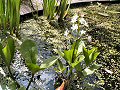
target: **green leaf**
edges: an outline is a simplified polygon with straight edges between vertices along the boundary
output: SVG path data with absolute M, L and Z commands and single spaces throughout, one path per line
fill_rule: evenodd
M 101 64 L 97 64 L 95 63 L 91 66 L 90 67 L 91 70 L 95 70 L 99 69 L 102 65 Z
M 5 57 L 5 62 L 8 67 L 13 59 L 15 50 L 14 40 L 12 38 L 8 38 L 7 40 L 7 44 L 6 45 L 2 50 Z
M 56 49 L 53 50 L 62 57 L 64 57 L 64 53 Z
M 35 64 L 31 63 L 26 63 L 29 70 L 34 74 L 40 70 L 41 70 L 39 66 Z
M 87 67 L 87 68 L 83 70 L 83 75 L 86 76 L 94 73 L 96 69 L 97 71 L 98 67 L 99 69 L 101 65 L 97 64 L 94 63 L 91 67 Z
M 87 66 L 91 64 L 95 59 L 96 61 L 96 59 L 99 54 L 99 52 L 97 52 L 97 48 L 92 48 L 91 50 L 87 50 L 85 47 L 83 50 L 83 53 L 85 57 L 85 59 L 84 59 Z
M 66 61 L 70 64 L 72 63 L 73 51 L 75 50 L 72 49 L 70 50 L 65 50 L 64 53 L 64 57 Z
M 88 68 L 87 68 L 83 70 L 83 75 L 86 76 L 94 73 L 94 70 L 92 70 Z
M 85 57 L 85 59 L 84 59 L 87 66 L 88 66 L 90 62 L 89 57 L 89 56 L 88 52 L 86 48 L 83 48 L 83 53 Z
M 88 52 L 90 55 L 89 54 L 90 63 L 95 60 L 96 60 L 96 59 L 99 54 L 99 52 L 97 52 L 97 48 L 93 48 L 93 49 L 88 51 Z
M 83 52 L 83 47 L 84 49 L 85 45 L 83 41 L 80 41 L 79 43 L 77 55 L 78 54 L 80 53 Z
M 85 46 L 84 42 L 79 39 L 77 40 L 75 40 L 77 41 L 73 43 L 72 48 L 72 49 L 76 48 L 74 49 L 78 50 L 77 53 L 78 54 L 83 51 L 83 47 L 85 47 Z
M 61 73 L 65 70 L 65 68 L 60 60 L 58 60 L 57 63 L 60 74 Z
M 54 56 L 44 61 L 43 62 L 40 66 L 40 69 L 43 69 L 41 70 L 46 69 L 50 67 L 55 64 L 58 59 L 58 58 Z
M 79 58 L 78 58 L 73 62 L 75 63 L 71 63 L 71 66 L 74 68 L 83 61 L 84 57 L 83 55 L 80 55 Z
M 26 63 L 31 63 L 36 64 L 36 62 L 38 55 L 38 50 L 36 44 L 31 40 L 27 40 L 23 42 L 21 46 L 21 50 L 20 48 L 21 53 L 24 58 Z

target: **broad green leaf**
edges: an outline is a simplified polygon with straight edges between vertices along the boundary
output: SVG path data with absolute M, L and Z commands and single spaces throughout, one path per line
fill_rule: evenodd
M 83 54 L 85 57 L 85 59 L 84 59 L 87 66 L 88 66 L 90 62 L 89 57 L 88 50 L 85 48 L 83 48 Z
M 79 58 L 78 58 L 73 62 L 75 63 L 71 63 L 71 66 L 74 68 L 83 61 L 84 57 L 83 55 L 80 55 Z
M 99 52 L 97 52 L 97 48 L 94 48 L 88 52 L 90 54 L 89 57 L 90 63 L 95 60 L 96 60 L 96 59 L 99 54 Z M 90 52 L 91 52 L 92 53 L 90 53 Z
M 92 70 L 96 70 L 98 69 L 103 65 L 99 64 L 94 63 L 94 64 L 90 66 L 91 71 Z
M 31 63 L 26 63 L 29 70 L 34 74 L 40 70 L 41 70 L 39 66 L 35 64 Z
M 96 60 L 97 56 L 101 53 L 100 52 L 96 52 L 95 54 L 94 52 L 93 60 Z
M 62 57 L 64 57 L 64 53 L 56 49 L 53 50 Z
M 85 59 L 84 59 L 87 66 L 91 64 L 97 57 L 99 54 L 99 52 L 97 52 L 97 48 L 92 48 L 91 50 L 87 50 L 85 47 L 83 50 L 84 57 L 85 55 Z
M 78 49 L 80 41 L 80 39 L 76 40 L 72 45 L 72 49 Z
M 90 50 L 88 50 L 88 55 L 89 55 L 95 51 L 97 49 L 95 47 Z
M 81 72 L 82 70 L 81 65 L 80 67 L 80 63 L 78 63 L 75 67 L 76 71 Z
M 65 68 L 60 60 L 58 60 L 57 63 L 60 74 L 61 73 L 65 70 Z
M 66 61 L 70 64 L 72 63 L 73 51 L 75 50 L 72 49 L 70 50 L 65 50 L 64 53 L 64 57 Z
M 8 38 L 7 40 L 7 44 L 6 45 L 2 50 L 5 57 L 5 62 L 8 67 L 13 59 L 15 50 L 14 40 L 12 38 Z
M 77 55 L 78 54 L 80 53 L 83 52 L 83 47 L 84 49 L 85 45 L 83 41 L 80 41 L 79 43 Z
M 94 73 L 94 70 L 92 70 L 88 68 L 87 68 L 83 70 L 83 75 L 86 76 Z
M 36 62 L 38 55 L 38 50 L 36 44 L 31 40 L 27 40 L 23 42 L 21 46 L 21 50 L 20 48 L 21 53 L 24 58 L 26 62 L 27 63 L 31 63 L 36 64 Z
M 58 59 L 58 58 L 54 56 L 44 61 L 43 62 L 40 66 L 40 69 L 46 69 L 50 67 L 55 64 Z
M 91 67 L 87 67 L 87 68 L 83 70 L 83 75 L 86 76 L 94 73 L 96 69 L 97 70 L 101 65 L 97 64 L 94 63 Z

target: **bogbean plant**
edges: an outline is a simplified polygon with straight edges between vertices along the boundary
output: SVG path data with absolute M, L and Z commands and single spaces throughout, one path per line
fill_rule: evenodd
M 59 4 L 57 9 L 57 4 L 58 2 L 57 1 L 59 0 L 43 0 L 43 12 L 46 17 L 47 15 L 47 18 L 51 20 L 52 19 L 54 19 L 55 15 L 58 15 L 59 19 L 58 17 L 58 21 L 62 21 L 64 19 L 68 12 L 70 5 L 71 0 L 60 0 L 59 3 L 60 1 L 60 6 Z
M 8 68 L 9 76 L 14 82 L 15 89 L 12 88 L 11 90 L 14 90 L 19 88 L 19 90 L 24 89 L 24 90 L 28 90 L 30 85 L 31 85 L 31 83 L 33 80 L 35 73 L 41 70 L 43 70 L 50 67 L 57 61 L 57 57 L 54 57 L 56 56 L 50 58 L 47 60 L 43 61 L 43 62 L 39 67 L 36 62 L 37 61 L 38 51 L 37 47 L 35 43 L 33 41 L 29 40 L 24 41 L 20 47 L 20 51 L 22 55 L 25 60 L 25 63 L 27 67 L 31 72 L 32 75 L 28 85 L 27 88 L 23 87 L 20 87 L 20 85 L 17 81 L 12 72 L 11 69 L 12 68 L 11 65 L 13 61 L 14 55 L 16 48 L 15 50 L 15 45 L 14 38 L 13 40 L 10 36 L 10 38 L 7 38 L 6 41 L 6 46 L 4 43 L 0 43 L 0 60 L 3 60 L 0 62 L 4 62 L 7 68 Z
M 70 90 L 74 88 L 70 87 L 72 85 L 71 83 L 75 80 L 81 81 L 83 80 L 89 75 L 93 74 L 101 65 L 97 64 L 95 61 L 97 57 L 100 53 L 98 52 L 96 47 L 95 47 L 91 49 L 90 50 L 85 47 L 85 44 L 83 40 L 82 39 L 82 35 L 85 35 L 86 31 L 82 30 L 79 29 L 81 29 L 81 25 L 88 27 L 88 23 L 86 21 L 83 17 L 79 17 L 76 13 L 71 20 L 72 25 L 71 30 L 70 32 L 68 29 L 66 30 L 64 35 L 67 37 L 67 35 L 71 32 L 74 37 L 75 37 L 74 40 L 75 40 L 73 44 L 72 43 L 71 47 L 66 50 L 61 51 L 56 49 L 53 50 L 60 56 L 58 56 L 59 58 L 57 62 L 57 67 L 55 69 L 58 74 L 59 72 L 61 79 L 62 77 L 63 82 L 67 81 L 68 82 L 64 85 L 68 88 L 65 90 Z
M 4 34 L 5 33 L 9 31 L 11 35 L 16 34 L 17 37 L 18 35 L 19 30 L 20 16 L 20 0 L 0 0 L 0 30 L 3 30 Z

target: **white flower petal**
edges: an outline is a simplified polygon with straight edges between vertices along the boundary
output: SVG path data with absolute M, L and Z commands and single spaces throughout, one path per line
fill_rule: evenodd
M 71 20 L 72 23 L 75 23 L 77 20 L 79 16 L 77 14 L 73 16 Z
M 66 29 L 65 33 L 64 31 L 64 36 L 67 37 L 69 33 L 68 29 Z
M 77 24 L 73 24 L 71 28 L 73 31 L 78 29 L 78 25 Z
M 90 36 L 88 36 L 88 42 L 92 42 L 92 37 Z
M 6 74 L 3 72 L 5 71 L 0 67 L 0 74 L 2 74 L 5 78 Z
M 82 35 L 86 33 L 86 31 L 82 30 L 80 32 L 81 36 Z
M 80 23 L 86 26 L 87 28 L 88 26 L 88 24 L 84 18 L 80 18 Z
M 106 69 L 104 70 L 110 74 L 114 73 L 113 72 L 105 68 Z

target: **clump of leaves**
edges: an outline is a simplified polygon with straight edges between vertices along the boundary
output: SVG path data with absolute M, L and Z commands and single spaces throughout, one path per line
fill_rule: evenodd
M 2 59 L 0 59 L 4 61 L 6 66 L 7 66 L 9 73 L 10 76 L 13 80 L 17 86 L 16 88 L 19 88 L 20 86 L 15 79 L 15 78 L 12 73 L 11 70 L 10 66 L 12 61 L 13 61 L 14 54 L 15 52 L 15 48 L 14 39 L 10 38 L 7 38 L 5 48 L 0 42 L 0 55 Z
M 55 57 L 55 56 L 48 59 L 43 62 L 40 66 L 36 64 L 38 63 L 36 63 L 38 56 L 38 50 L 36 44 L 31 40 L 27 40 L 23 42 L 21 46 L 21 50 L 20 48 L 21 53 L 25 60 L 25 62 L 29 70 L 31 71 L 32 75 L 31 79 L 26 89 L 27 90 L 28 90 L 31 83 L 36 72 L 38 72 L 38 71 L 46 69 L 50 67 L 57 61 L 57 57 Z
M 60 21 L 60 22 L 64 19 L 67 14 L 70 7 L 71 0 L 60 0 L 60 4 L 58 8 L 58 13 L 59 17 L 58 21 Z
M 46 19 L 51 19 L 49 20 L 54 19 L 54 17 L 56 10 L 56 4 L 57 6 L 56 0 L 43 0 L 43 11 L 44 15 L 48 18 Z
M 59 54 L 61 56 L 57 62 L 58 67 L 57 67 L 56 71 L 62 74 L 64 77 L 61 78 L 65 78 L 63 79 L 68 80 L 70 82 L 76 79 L 77 77 L 80 80 L 84 79 L 87 75 L 93 74 L 95 70 L 96 70 L 101 66 L 99 65 L 94 62 L 99 54 L 99 52 L 97 52 L 97 48 L 92 48 L 91 50 L 87 50 L 85 47 L 84 42 L 79 39 L 76 42 L 75 41 L 71 47 L 71 49 L 65 50 L 62 52 L 58 50 L 55 49 L 55 52 Z M 62 57 L 66 62 L 66 64 L 62 63 L 61 58 Z M 82 65 L 83 62 L 85 62 L 85 65 Z
M 8 29 L 11 35 L 16 34 L 17 37 L 18 35 L 19 28 L 20 18 L 20 0 L 0 0 L 0 29 L 2 29 L 4 33 L 6 33 Z

